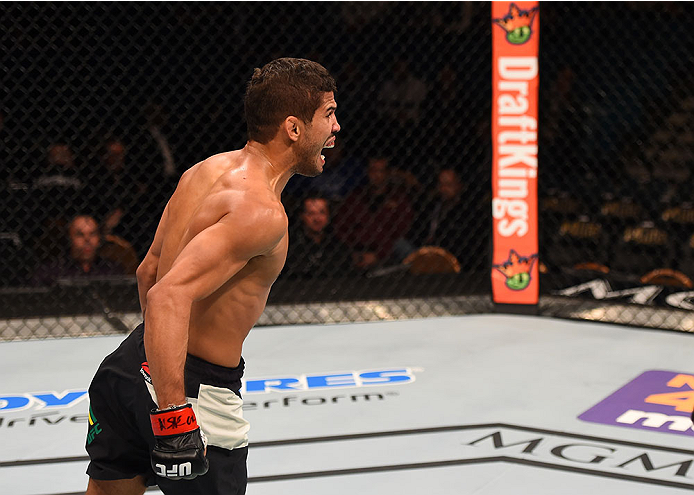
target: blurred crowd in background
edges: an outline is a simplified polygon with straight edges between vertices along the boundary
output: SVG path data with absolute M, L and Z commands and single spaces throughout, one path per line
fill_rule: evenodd
M 436 246 L 455 258 L 451 266 L 466 276 L 484 277 L 489 272 L 491 220 L 491 26 L 488 2 L 247 3 L 141 4 L 4 4 L 0 21 L 3 77 L 0 87 L 0 147 L 2 285 L 45 286 L 67 277 L 131 275 L 149 246 L 164 206 L 184 170 L 208 156 L 244 146 L 243 93 L 252 69 L 280 56 L 300 56 L 323 63 L 337 80 L 338 119 L 342 126 L 335 149 L 327 150 L 325 172 L 317 178 L 294 177 L 282 197 L 290 220 L 290 250 L 282 277 L 305 278 L 371 274 L 406 264 L 422 246 Z M 690 195 L 694 155 L 694 88 L 690 71 L 693 13 L 683 4 L 644 2 L 631 4 L 546 4 L 541 9 L 539 164 L 541 260 L 548 271 L 588 262 L 595 268 L 640 276 L 655 268 L 677 269 L 694 278 L 694 209 Z

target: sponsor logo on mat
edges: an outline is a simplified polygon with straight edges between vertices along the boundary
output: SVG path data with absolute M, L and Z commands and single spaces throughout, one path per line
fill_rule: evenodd
M 380 369 L 364 371 L 329 372 L 298 375 L 278 375 L 266 378 L 254 378 L 243 380 L 242 394 L 258 394 L 274 392 L 291 392 L 345 388 L 354 388 L 371 386 L 396 385 L 410 383 L 415 380 L 414 368 L 398 368 Z
M 694 374 L 671 371 L 650 370 L 645 372 L 579 416 L 583 421 L 683 435 L 694 436 L 694 426 L 690 418 L 694 405 Z
M 4 394 L 0 395 L 0 413 L 14 412 L 29 409 L 46 409 L 51 410 L 69 408 L 74 406 L 87 398 L 87 390 L 83 389 L 71 389 L 62 391 L 36 392 L 17 394 Z

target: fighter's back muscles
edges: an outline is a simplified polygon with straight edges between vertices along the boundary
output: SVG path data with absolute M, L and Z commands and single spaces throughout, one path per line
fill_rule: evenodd
M 228 203 L 218 210 L 219 219 L 195 235 L 177 255 L 168 272 L 147 291 L 145 321 L 145 347 L 153 383 L 160 408 L 184 403 L 183 370 L 186 356 L 191 309 L 193 302 L 203 299 L 217 291 L 246 265 L 250 259 L 270 253 L 285 236 L 287 227 L 286 214 L 278 201 L 273 201 L 268 190 L 231 191 L 223 194 L 222 203 Z

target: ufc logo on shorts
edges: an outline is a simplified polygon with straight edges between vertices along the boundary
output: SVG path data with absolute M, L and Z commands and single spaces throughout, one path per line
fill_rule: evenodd
M 175 464 L 168 469 L 165 465 L 161 464 L 156 464 L 157 471 L 156 475 L 163 477 L 182 477 L 191 475 L 192 471 L 192 467 L 191 462 L 187 462 L 180 464 Z

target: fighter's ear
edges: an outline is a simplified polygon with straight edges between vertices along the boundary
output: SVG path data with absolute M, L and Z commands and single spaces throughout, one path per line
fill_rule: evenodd
M 301 123 L 299 119 L 293 116 L 288 116 L 283 123 L 283 129 L 287 136 L 291 141 L 298 141 L 302 131 Z

